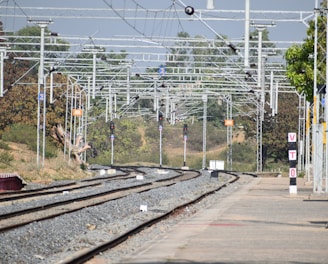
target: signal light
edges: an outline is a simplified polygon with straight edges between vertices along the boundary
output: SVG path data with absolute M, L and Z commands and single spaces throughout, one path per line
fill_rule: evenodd
M 188 125 L 186 124 L 184 124 L 183 131 L 183 135 L 186 136 L 187 136 L 188 129 Z
M 111 121 L 110 124 L 110 131 L 113 133 L 115 129 L 115 125 L 113 121 Z
M 158 121 L 160 126 L 164 125 L 163 124 L 163 114 L 160 112 L 158 116 Z

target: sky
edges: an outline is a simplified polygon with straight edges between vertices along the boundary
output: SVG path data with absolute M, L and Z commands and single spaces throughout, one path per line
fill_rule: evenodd
M 210 39 L 215 37 L 213 31 L 226 36 L 230 39 L 242 39 L 244 34 L 244 21 L 240 21 L 245 17 L 243 13 L 232 13 L 231 10 L 240 11 L 245 11 L 245 0 L 214 0 L 214 10 L 207 11 L 209 16 L 229 17 L 227 21 L 209 21 L 205 24 L 198 19 L 193 19 L 184 13 L 183 5 L 192 6 L 197 14 L 201 10 L 206 10 L 206 0 L 100 0 L 27 0 L 0 0 L 0 15 L 4 25 L 4 29 L 8 31 L 16 31 L 27 25 L 27 16 L 37 19 L 39 14 L 53 19 L 54 23 L 48 26 L 50 30 L 64 36 L 91 36 L 99 38 L 108 38 L 116 36 L 138 35 L 147 34 L 167 36 L 175 36 L 180 31 L 186 31 L 192 36 L 203 35 Z M 289 18 L 299 18 L 299 12 L 291 13 L 297 11 L 313 12 L 317 0 L 250 0 L 251 17 L 252 21 L 252 11 L 258 10 L 265 11 L 281 11 L 280 20 L 284 17 Z M 284 22 L 271 20 L 277 25 L 270 29 L 270 39 L 278 41 L 300 41 L 306 37 L 306 26 L 300 22 Z M 166 13 L 160 12 L 155 15 L 144 10 L 151 9 L 167 10 L 168 8 L 175 8 L 178 12 L 172 16 L 172 20 L 158 21 L 153 21 L 149 18 L 168 17 Z M 130 17 L 147 16 L 148 21 L 132 20 L 128 23 L 123 21 L 124 15 L 122 11 L 113 12 L 110 8 L 111 3 L 116 11 L 124 7 L 132 9 Z M 99 19 L 103 16 L 106 17 L 114 15 L 123 17 L 116 19 Z M 60 9 L 55 11 L 48 10 L 47 7 L 69 8 L 64 11 Z M 263 12 L 262 17 L 266 19 L 271 19 L 270 15 Z M 11 14 L 22 16 L 13 18 Z M 16 9 L 6 9 L 11 6 Z M 81 10 L 86 7 L 89 11 Z

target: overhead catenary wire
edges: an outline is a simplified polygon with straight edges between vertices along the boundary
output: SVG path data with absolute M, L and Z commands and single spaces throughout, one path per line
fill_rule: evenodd
M 130 27 L 139 34 L 148 39 L 154 42 L 153 37 L 155 34 L 157 28 L 162 28 L 162 24 L 158 25 L 155 23 L 152 24 L 152 30 L 150 35 L 144 32 L 143 30 L 147 28 L 145 24 L 144 24 L 142 29 L 137 23 L 138 19 L 137 21 L 138 10 L 139 8 L 146 12 L 148 18 L 151 12 L 151 11 L 146 8 L 145 8 L 138 3 L 139 2 L 133 1 L 135 5 L 134 18 L 132 22 L 130 22 L 130 19 L 127 19 L 124 12 L 125 8 L 124 8 L 122 13 L 119 11 L 117 9 L 114 5 L 112 0 L 109 3 L 109 0 L 103 0 L 104 3 L 119 17 Z M 154 21 L 154 18 L 158 17 L 158 14 L 161 13 L 164 15 L 166 11 L 166 9 L 163 10 L 154 12 L 153 13 L 153 19 L 149 19 L 149 21 Z M 158 42 L 157 44 L 166 48 L 167 48 L 165 44 L 166 43 Z M 165 21 L 166 20 L 161 18 L 160 23 L 163 23 L 163 20 Z M 126 0 L 124 0 L 124 6 L 126 6 Z M 168 9 L 172 8 L 171 4 Z M 168 12 L 169 15 L 172 12 Z M 146 19 L 144 23 L 146 23 Z

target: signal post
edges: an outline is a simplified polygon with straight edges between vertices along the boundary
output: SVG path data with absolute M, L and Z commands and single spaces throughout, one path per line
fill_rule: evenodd
M 182 169 L 188 170 L 189 168 L 190 167 L 186 166 L 186 146 L 188 135 L 187 136 L 188 132 L 188 125 L 186 124 L 184 124 L 183 128 L 183 132 L 184 148 L 184 154 L 183 165 Z

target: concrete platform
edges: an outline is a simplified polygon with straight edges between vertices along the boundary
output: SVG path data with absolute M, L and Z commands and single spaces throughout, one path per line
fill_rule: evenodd
M 289 178 L 256 178 L 250 183 L 211 207 L 198 212 L 192 217 L 176 225 L 162 238 L 156 241 L 150 241 L 133 256 L 127 256 L 123 263 L 141 263 L 145 264 L 162 263 L 210 263 L 214 264 L 227 263 L 328 263 L 328 200 L 326 195 L 313 195 L 311 185 L 305 185 L 303 179 L 298 179 L 297 185 L 298 189 L 297 195 L 289 195 Z

